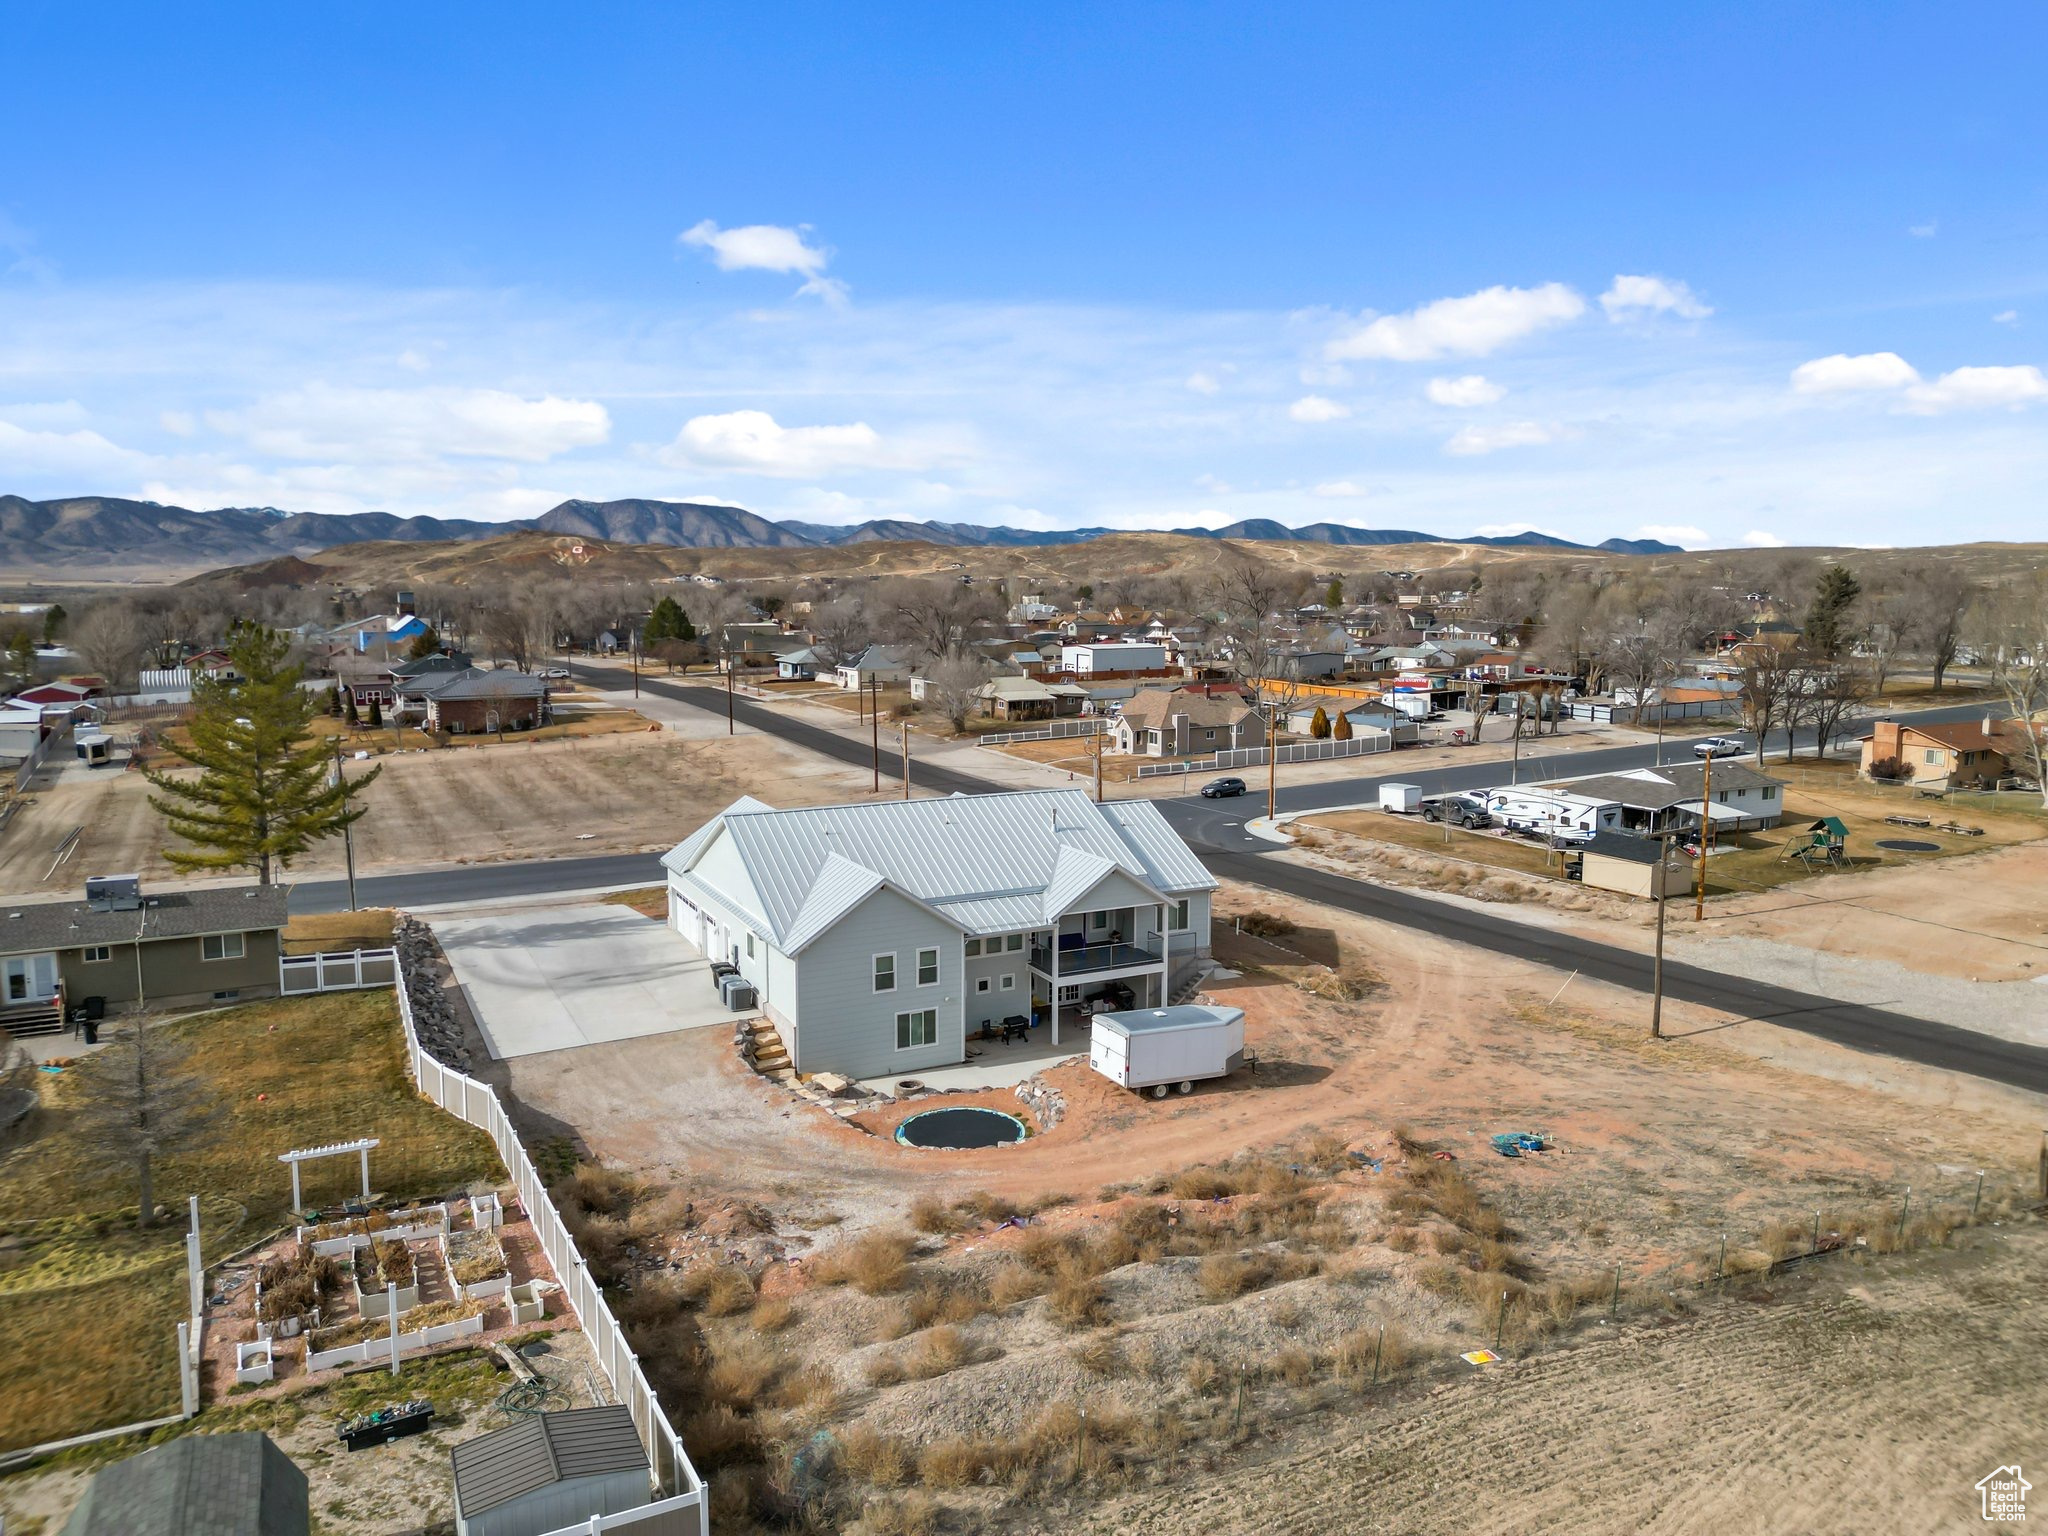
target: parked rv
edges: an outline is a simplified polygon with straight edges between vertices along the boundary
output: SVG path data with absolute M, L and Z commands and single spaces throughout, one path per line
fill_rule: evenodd
M 1502 825 L 1511 830 L 1562 842 L 1585 843 L 1601 832 L 1622 830 L 1622 808 L 1618 802 L 1597 800 L 1561 792 L 1515 787 L 1491 791 L 1486 798 L 1487 811 Z

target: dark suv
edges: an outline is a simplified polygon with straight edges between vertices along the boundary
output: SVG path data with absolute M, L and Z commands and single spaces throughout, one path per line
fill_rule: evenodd
M 1199 792 L 1202 798 L 1222 798 L 1243 795 L 1248 790 L 1245 781 L 1240 777 L 1230 776 L 1213 780 L 1204 785 Z

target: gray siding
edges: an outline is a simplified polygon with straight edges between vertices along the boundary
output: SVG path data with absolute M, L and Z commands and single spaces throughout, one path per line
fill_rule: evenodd
M 204 961 L 201 937 L 153 940 L 141 945 L 143 999 L 147 1006 L 199 1004 L 211 1001 L 216 992 L 235 992 L 243 999 L 273 997 L 279 993 L 279 933 L 274 930 L 245 932 L 242 959 Z M 88 963 L 81 948 L 58 950 L 59 972 L 67 999 L 74 1003 L 96 995 L 115 1008 L 134 1006 L 137 1000 L 136 946 L 132 943 L 110 945 L 111 959 Z
M 457 1522 L 459 1536 L 539 1536 L 588 1523 L 592 1514 L 619 1514 L 650 1502 L 650 1479 L 644 1468 L 567 1480 L 540 1488 Z
M 1011 1014 L 1029 1014 L 1031 1002 L 1028 939 L 1018 951 L 964 958 L 966 989 L 964 994 L 965 1026 L 970 1033 L 978 1030 L 983 1019 L 998 1021 Z M 1013 990 L 1001 991 L 1001 978 L 1004 974 L 1016 977 Z M 989 979 L 989 991 L 984 995 L 976 990 L 977 981 L 984 978 Z
M 965 1060 L 961 997 L 962 937 L 958 929 L 891 890 L 878 890 L 796 957 L 799 990 L 808 1003 L 797 1042 L 790 1042 L 796 1069 L 806 1075 L 829 1070 L 859 1077 L 895 1076 Z M 937 1012 L 937 1039 L 933 1046 L 903 1051 L 896 1050 L 896 1014 L 929 1008 Z M 897 985 L 891 993 L 874 992 L 871 961 L 876 953 L 893 951 L 897 958 Z M 924 946 L 939 950 L 939 982 L 927 988 L 916 985 L 916 950 Z

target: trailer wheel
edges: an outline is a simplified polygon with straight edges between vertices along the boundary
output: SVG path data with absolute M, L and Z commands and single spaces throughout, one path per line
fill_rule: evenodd
M 1188 1080 L 1183 1080 L 1177 1086 L 1177 1091 L 1184 1095 L 1193 1093 L 1194 1083 Z
M 1153 1086 L 1150 1095 L 1156 1099 L 1162 1099 L 1167 1096 L 1170 1086 L 1164 1082 Z

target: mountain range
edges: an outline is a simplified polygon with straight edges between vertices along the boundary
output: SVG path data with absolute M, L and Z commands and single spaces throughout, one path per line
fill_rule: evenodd
M 1034 547 L 1081 542 L 1116 531 L 1104 528 L 1042 531 L 946 522 L 876 520 L 850 526 L 771 520 L 741 508 L 710 503 L 627 499 L 604 502 L 568 500 L 535 518 L 503 523 L 385 513 L 320 514 L 242 507 L 198 511 L 146 501 L 92 496 L 42 501 L 0 495 L 0 567 L 28 570 L 191 569 L 244 563 L 376 540 L 415 543 L 480 540 L 522 529 L 627 544 L 701 548 L 815 548 L 886 540 L 957 546 Z M 1293 528 L 1269 519 L 1250 519 L 1219 528 L 1162 530 L 1191 537 L 1352 545 L 1455 543 L 1496 547 L 1544 547 L 1636 555 L 1678 553 L 1679 547 L 1657 541 L 1613 538 L 1591 547 L 1536 532 L 1459 539 L 1410 530 L 1369 529 L 1328 522 Z

